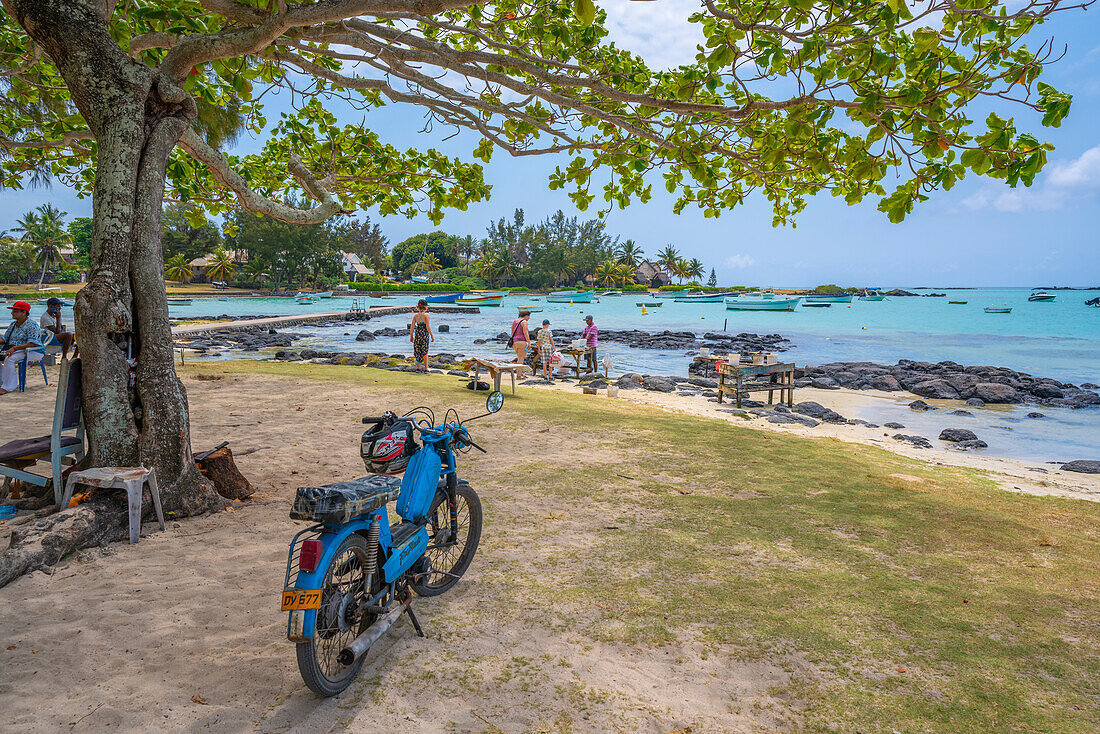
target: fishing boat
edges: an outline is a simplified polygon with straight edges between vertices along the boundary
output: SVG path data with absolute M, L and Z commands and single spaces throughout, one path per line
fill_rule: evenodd
M 852 294 L 848 294 L 826 295 L 811 295 L 806 297 L 806 302 L 848 303 L 852 303 Z
M 311 304 L 315 302 L 315 298 L 311 295 L 307 294 L 298 294 L 295 298 L 296 303 L 300 305 L 306 305 Z
M 802 299 L 798 297 L 784 299 L 776 298 L 770 300 L 762 299 L 738 298 L 728 298 L 725 300 L 726 310 L 732 310 L 773 311 L 794 311 L 796 306 Z
M 858 300 L 865 301 L 877 302 L 885 300 L 885 296 L 877 289 L 866 289 L 862 295 L 858 296 Z
M 1010 314 L 1013 308 L 1005 306 L 1007 307 L 985 307 L 984 310 L 985 313 L 994 314 Z
M 726 298 L 735 295 L 732 293 L 717 293 L 705 294 L 689 294 L 677 296 L 674 300 L 677 302 L 702 303 L 722 303 Z
M 458 298 L 464 294 L 462 292 L 445 295 L 426 296 L 425 301 L 430 304 L 440 304 L 455 303 L 457 298 Z
M 622 291 L 613 290 L 609 291 L 602 292 L 597 294 L 598 297 L 615 297 L 623 295 Z
M 586 304 L 591 303 L 592 299 L 596 291 L 556 291 L 549 294 L 546 299 L 548 303 L 579 303 Z
M 637 302 L 636 306 L 640 307 L 653 308 L 664 306 L 662 301 L 646 301 L 644 302 Z
M 831 307 L 832 303 L 822 302 L 806 302 L 802 304 L 802 307 L 817 308 L 827 308 Z
M 1030 294 L 1028 298 L 1028 302 L 1052 302 L 1056 300 L 1056 295 L 1047 293 L 1041 289 Z
M 314 294 L 315 298 L 324 299 L 332 299 L 334 294 L 332 290 L 327 292 L 322 292 Z
M 517 308 L 519 312 L 525 312 L 535 313 L 542 312 L 545 308 L 541 306 L 521 306 Z
M 951 300 L 953 301 L 948 301 L 949 305 L 965 305 L 969 302 L 968 301 L 962 300 L 963 301 L 955 300 Z
M 457 297 L 454 303 L 460 305 L 491 306 L 501 307 L 504 296 L 500 295 L 471 293 L 465 293 Z
M 669 291 L 665 292 L 658 292 L 653 295 L 657 298 L 666 299 L 673 299 L 683 294 L 683 291 Z
M 168 298 L 167 301 L 168 305 L 173 306 L 186 306 L 192 304 L 192 298 Z

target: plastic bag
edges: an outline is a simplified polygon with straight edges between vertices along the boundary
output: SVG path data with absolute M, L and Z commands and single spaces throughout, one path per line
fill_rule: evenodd
M 551 363 L 555 365 L 560 364 L 563 359 L 563 354 L 559 351 L 554 351 L 551 358 Z

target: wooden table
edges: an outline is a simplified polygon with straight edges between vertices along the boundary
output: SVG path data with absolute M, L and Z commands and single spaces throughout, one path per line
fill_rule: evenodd
M 581 358 L 593 352 L 594 348 L 586 345 L 583 349 L 564 348 L 559 350 L 563 355 L 573 356 L 575 360 L 575 365 L 568 365 L 563 362 L 558 368 L 562 370 L 570 370 L 574 371 L 576 377 L 579 377 L 581 373 Z
M 781 403 L 786 391 L 786 402 L 788 406 L 793 406 L 794 375 L 795 363 L 782 363 L 763 365 L 742 362 L 737 365 L 723 364 L 718 367 L 719 379 L 718 402 L 722 403 L 724 395 L 734 395 L 738 409 L 742 404 L 742 393 L 768 390 L 768 404 L 773 404 L 773 393 L 778 390 Z M 766 382 L 746 382 L 746 379 L 767 378 Z
M 515 395 L 516 373 L 531 369 L 528 365 L 519 363 L 504 363 L 489 359 L 475 357 L 464 360 L 462 364 L 466 370 L 474 369 L 474 387 L 476 391 L 481 369 L 485 369 L 493 380 L 493 389 L 499 391 L 501 387 L 501 381 L 503 374 L 507 373 L 511 376 L 512 394 Z
M 709 377 L 710 369 L 716 369 L 717 362 L 725 362 L 728 358 L 728 356 L 710 355 L 706 357 L 696 356 L 693 361 L 696 362 L 704 362 L 704 377 Z

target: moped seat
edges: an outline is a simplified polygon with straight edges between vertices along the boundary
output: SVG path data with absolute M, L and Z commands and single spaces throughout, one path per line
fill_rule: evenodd
M 359 479 L 318 486 L 299 487 L 290 514 L 292 519 L 331 523 L 346 522 L 358 516 L 367 514 L 384 506 L 399 495 L 401 483 L 400 477 L 385 475 L 370 475 Z

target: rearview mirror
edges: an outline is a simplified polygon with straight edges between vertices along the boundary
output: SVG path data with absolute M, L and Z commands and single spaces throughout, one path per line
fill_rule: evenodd
M 486 410 L 490 413 L 495 413 L 501 410 L 504 402 L 504 397 L 502 391 L 493 391 L 488 397 L 486 403 Z

